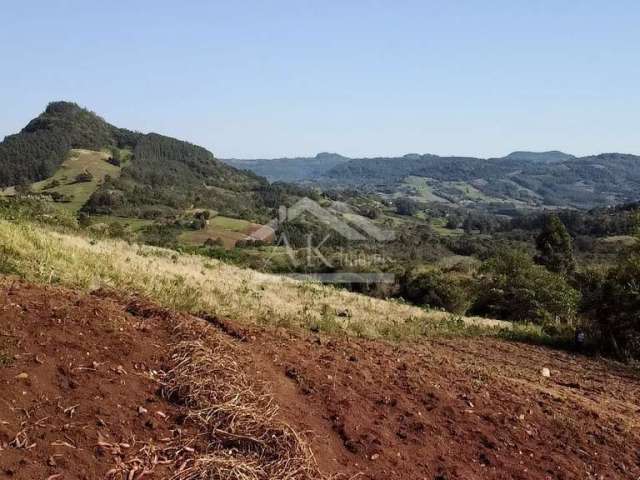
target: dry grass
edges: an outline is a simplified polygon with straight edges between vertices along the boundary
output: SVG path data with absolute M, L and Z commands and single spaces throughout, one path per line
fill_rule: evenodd
M 181 464 L 172 479 L 177 480 L 318 480 L 324 478 L 319 471 L 311 451 L 292 428 L 277 419 L 278 409 L 271 397 L 248 379 L 238 361 L 242 356 L 234 344 L 217 335 L 197 334 L 195 331 L 206 332 L 206 328 L 184 320 L 177 329 L 183 339 L 175 345 L 171 353 L 172 369 L 165 374 L 163 380 L 163 392 L 169 400 L 185 405 L 187 412 L 187 421 L 193 422 L 203 434 L 205 447 Z
M 58 233 L 41 227 L 0 221 L 0 242 L 3 246 L 4 257 L 0 259 L 0 269 L 5 272 L 12 272 L 34 282 L 54 283 L 89 290 L 105 286 L 147 296 L 165 307 L 195 313 L 204 311 L 239 321 L 265 325 L 311 327 L 338 333 L 342 332 L 370 338 L 409 335 L 419 326 L 449 319 L 449 314 L 438 311 L 428 311 L 398 302 L 381 300 L 322 285 L 302 282 L 232 266 L 219 261 L 198 256 L 181 255 L 169 250 L 129 244 L 123 241 L 105 240 L 96 241 L 78 236 Z M 464 323 L 504 327 L 504 322 L 468 317 L 463 319 Z

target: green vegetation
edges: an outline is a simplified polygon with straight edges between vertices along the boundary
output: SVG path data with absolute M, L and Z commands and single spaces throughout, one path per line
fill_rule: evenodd
M 108 162 L 108 154 L 89 150 L 75 149 L 70 151 L 65 160 L 51 177 L 32 184 L 30 191 L 39 194 L 49 196 L 56 202 L 75 212 L 79 211 L 94 192 L 106 178 L 117 178 L 120 174 L 120 168 Z
M 476 313 L 507 320 L 545 324 L 573 324 L 578 309 L 579 295 L 560 275 L 547 271 L 544 267 L 536 265 L 526 252 L 515 250 L 503 252 L 484 263 L 479 272 L 480 276 L 477 286 L 477 299 L 472 310 Z
M 216 216 L 205 223 L 201 228 L 194 230 L 186 231 L 180 234 L 177 239 L 181 244 L 188 245 L 203 245 L 209 240 L 215 241 L 219 240 L 221 244 L 228 248 L 232 248 L 240 241 L 244 240 L 254 230 L 260 228 L 260 225 L 254 224 L 249 221 L 222 216 Z
M 575 269 L 575 260 L 573 254 L 573 243 L 571 237 L 560 219 L 557 215 L 550 215 L 545 223 L 541 232 L 536 239 L 536 244 L 539 254 L 536 258 L 536 262 L 544 266 L 550 271 L 564 275 L 568 275 L 573 273 Z
M 107 147 L 121 147 L 132 146 L 138 135 L 126 130 L 115 128 L 93 113 L 81 108 L 76 104 L 65 102 L 55 102 L 50 104 L 40 116 L 30 122 L 20 133 L 6 137 L 0 144 L 0 186 L 23 185 L 51 177 L 63 162 L 71 149 L 85 149 L 97 151 Z
M 348 186 L 375 186 L 381 192 L 400 190 L 407 177 L 420 177 L 430 179 L 430 187 L 435 194 L 450 201 L 468 200 L 480 205 L 490 205 L 495 202 L 538 206 L 575 206 L 588 208 L 611 203 L 610 193 L 615 196 L 615 203 L 621 203 L 635 197 L 640 176 L 640 162 L 637 156 L 613 153 L 581 158 L 566 155 L 558 155 L 553 152 L 548 157 L 550 161 L 543 160 L 539 157 L 519 154 L 495 159 L 485 159 L 465 157 L 441 157 L 434 155 L 409 155 L 398 158 L 378 158 L 356 159 L 340 163 L 322 174 L 317 180 L 325 184 Z
M 254 191 L 266 186 L 265 180 L 252 173 L 239 171 L 219 161 L 207 150 L 185 142 L 155 134 L 141 134 L 112 126 L 95 114 L 69 102 L 55 102 L 50 104 L 42 114 L 32 121 L 18 134 L 7 137 L 0 145 L 0 186 L 15 187 L 4 193 L 29 193 L 31 183 L 46 180 L 46 186 L 37 184 L 36 189 L 49 190 L 52 200 L 71 204 L 70 208 L 93 214 L 115 214 L 126 217 L 151 218 L 178 212 L 194 205 L 211 208 L 238 216 L 251 216 L 248 212 L 259 213 L 263 205 L 262 196 Z M 70 150 L 104 152 L 102 163 L 111 169 L 105 174 L 95 173 L 89 168 L 74 172 L 64 170 Z
M 429 269 L 421 271 L 414 271 L 407 273 L 405 278 L 401 281 L 402 289 L 401 293 L 402 297 L 416 304 L 434 308 L 440 308 L 456 314 L 465 314 L 471 305 L 471 299 L 466 291 L 454 277 L 446 274 L 438 269 Z
M 407 327 L 447 319 L 448 313 L 429 311 L 398 302 L 380 300 L 331 287 L 294 281 L 283 277 L 262 274 L 234 267 L 213 259 L 109 239 L 99 240 L 83 237 L 76 234 L 56 232 L 51 229 L 21 221 L 0 220 L 0 242 L 3 246 L 2 258 L 10 262 L 11 272 L 30 281 L 60 284 L 75 288 L 92 289 L 104 286 L 148 296 L 164 306 L 195 313 L 205 311 L 242 321 L 270 325 L 288 325 L 306 328 L 329 320 L 334 321 L 340 332 L 367 337 L 385 337 L 392 332 L 406 331 L 407 336 L 414 330 Z M 488 328 L 505 327 L 506 324 L 478 318 L 463 318 L 464 325 L 483 325 Z M 342 316 L 338 310 L 348 310 L 349 316 Z
M 640 247 L 638 243 L 625 252 L 616 266 L 609 271 L 597 291 L 591 325 L 601 344 L 621 358 L 640 358 Z
M 552 203 L 580 205 L 596 202 L 601 195 L 624 197 L 630 192 L 617 174 L 635 175 L 635 157 L 613 155 L 582 160 L 556 153 L 532 156 L 523 152 L 494 160 L 408 155 L 392 165 L 385 159 L 355 160 L 326 158 L 334 167 L 321 173 L 330 180 L 319 189 L 276 182 L 269 184 L 259 176 L 227 166 L 201 147 L 161 135 L 134 133 L 114 127 L 75 104 L 55 103 L 17 135 L 0 144 L 0 180 L 7 186 L 0 201 L 1 236 L 0 267 L 3 273 L 87 288 L 97 282 L 149 295 L 165 305 L 190 311 L 207 310 L 255 322 L 393 339 L 414 338 L 435 334 L 483 334 L 568 347 L 576 328 L 584 329 L 593 347 L 622 358 L 640 357 L 638 326 L 640 256 L 635 238 L 637 202 L 590 210 L 567 209 L 541 213 L 538 207 Z M 316 200 L 328 213 L 362 234 L 360 241 L 350 241 L 313 215 L 303 214 L 278 226 L 277 236 L 254 241 L 249 235 L 304 197 Z M 384 283 L 349 281 L 338 289 L 298 283 L 269 275 L 275 273 L 392 274 L 396 282 Z M 484 317 L 516 323 L 509 330 L 486 332 L 485 324 L 507 326 Z M 371 229 L 396 232 L 388 241 L 376 241 Z M 342 172 L 348 188 L 333 188 L 335 172 Z M 379 184 L 348 184 L 356 177 Z M 135 242 L 173 249 L 166 250 L 135 246 Z M 303 177 L 313 170 L 299 163 Z M 250 267 L 263 273 L 251 272 L 235 267 Z M 607 179 L 603 169 L 616 174 Z

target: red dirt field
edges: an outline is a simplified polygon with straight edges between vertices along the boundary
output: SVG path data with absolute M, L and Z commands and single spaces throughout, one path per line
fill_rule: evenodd
M 542 348 L 487 339 L 433 339 L 414 346 L 241 326 L 228 321 L 208 317 L 211 333 L 225 338 L 239 348 L 242 368 L 260 385 L 266 385 L 281 408 L 280 417 L 308 439 L 322 472 L 364 479 L 636 479 L 640 478 L 640 375 L 635 370 L 609 362 L 592 360 Z M 162 400 L 154 372 L 166 368 L 174 325 L 182 316 L 156 308 L 141 308 L 138 301 L 102 292 L 87 295 L 56 288 L 5 283 L 0 290 L 0 479 L 81 479 L 126 478 L 113 471 L 117 464 L 131 466 L 157 456 L 149 473 L 139 468 L 130 478 L 171 478 L 173 463 L 162 463 L 163 450 L 191 432 L 182 421 L 183 407 Z M 542 367 L 550 368 L 551 378 L 541 376 Z
M 178 415 L 176 408 L 159 397 L 157 384 L 149 378 L 150 372 L 162 366 L 169 339 L 168 331 L 156 322 L 128 315 L 122 305 L 111 300 L 81 295 L 61 289 L 43 289 L 17 283 L 0 291 L 0 354 L 4 360 L 0 369 L 0 477 L 23 479 L 84 479 L 105 478 L 118 459 L 127 460 L 143 456 L 176 435 L 175 426 L 167 420 Z M 160 464 L 156 470 L 156 478 L 165 478 L 167 473 Z

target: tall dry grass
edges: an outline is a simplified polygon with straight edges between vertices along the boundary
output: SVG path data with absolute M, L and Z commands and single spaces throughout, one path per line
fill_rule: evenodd
M 132 244 L 117 240 L 94 240 L 73 234 L 60 233 L 41 226 L 0 220 L 0 270 L 4 273 L 14 273 L 30 281 L 55 284 L 88 290 L 104 287 L 109 287 L 143 295 L 168 308 L 195 313 L 204 311 L 244 322 L 280 326 L 298 326 L 327 331 L 342 332 L 372 338 L 401 338 L 428 334 L 435 325 L 451 324 L 450 314 L 438 311 L 428 311 L 399 302 L 380 300 L 328 286 L 299 281 L 240 268 L 199 256 L 179 254 L 170 250 Z M 503 322 L 468 317 L 455 320 L 456 325 L 505 326 Z

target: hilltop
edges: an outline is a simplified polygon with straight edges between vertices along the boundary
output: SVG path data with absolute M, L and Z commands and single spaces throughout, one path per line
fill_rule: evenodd
M 21 132 L 7 137 L 0 144 L 0 187 L 27 185 L 48 180 L 60 181 L 61 169 L 74 150 L 86 154 L 103 154 L 103 161 L 109 160 L 117 169 L 95 183 L 94 188 L 78 207 L 86 206 L 87 211 L 95 213 L 133 213 L 137 216 L 144 216 L 146 212 L 180 210 L 195 205 L 213 208 L 222 208 L 239 213 L 241 209 L 255 206 L 251 192 L 267 182 L 251 172 L 238 170 L 218 160 L 210 151 L 190 143 L 154 133 L 145 134 L 113 126 L 98 115 L 71 102 L 54 102 L 49 104 L 43 113 L 29 122 Z M 85 167 L 90 171 L 96 162 L 87 162 Z M 36 186 L 42 191 L 44 184 Z M 68 183 L 76 179 L 70 178 Z

